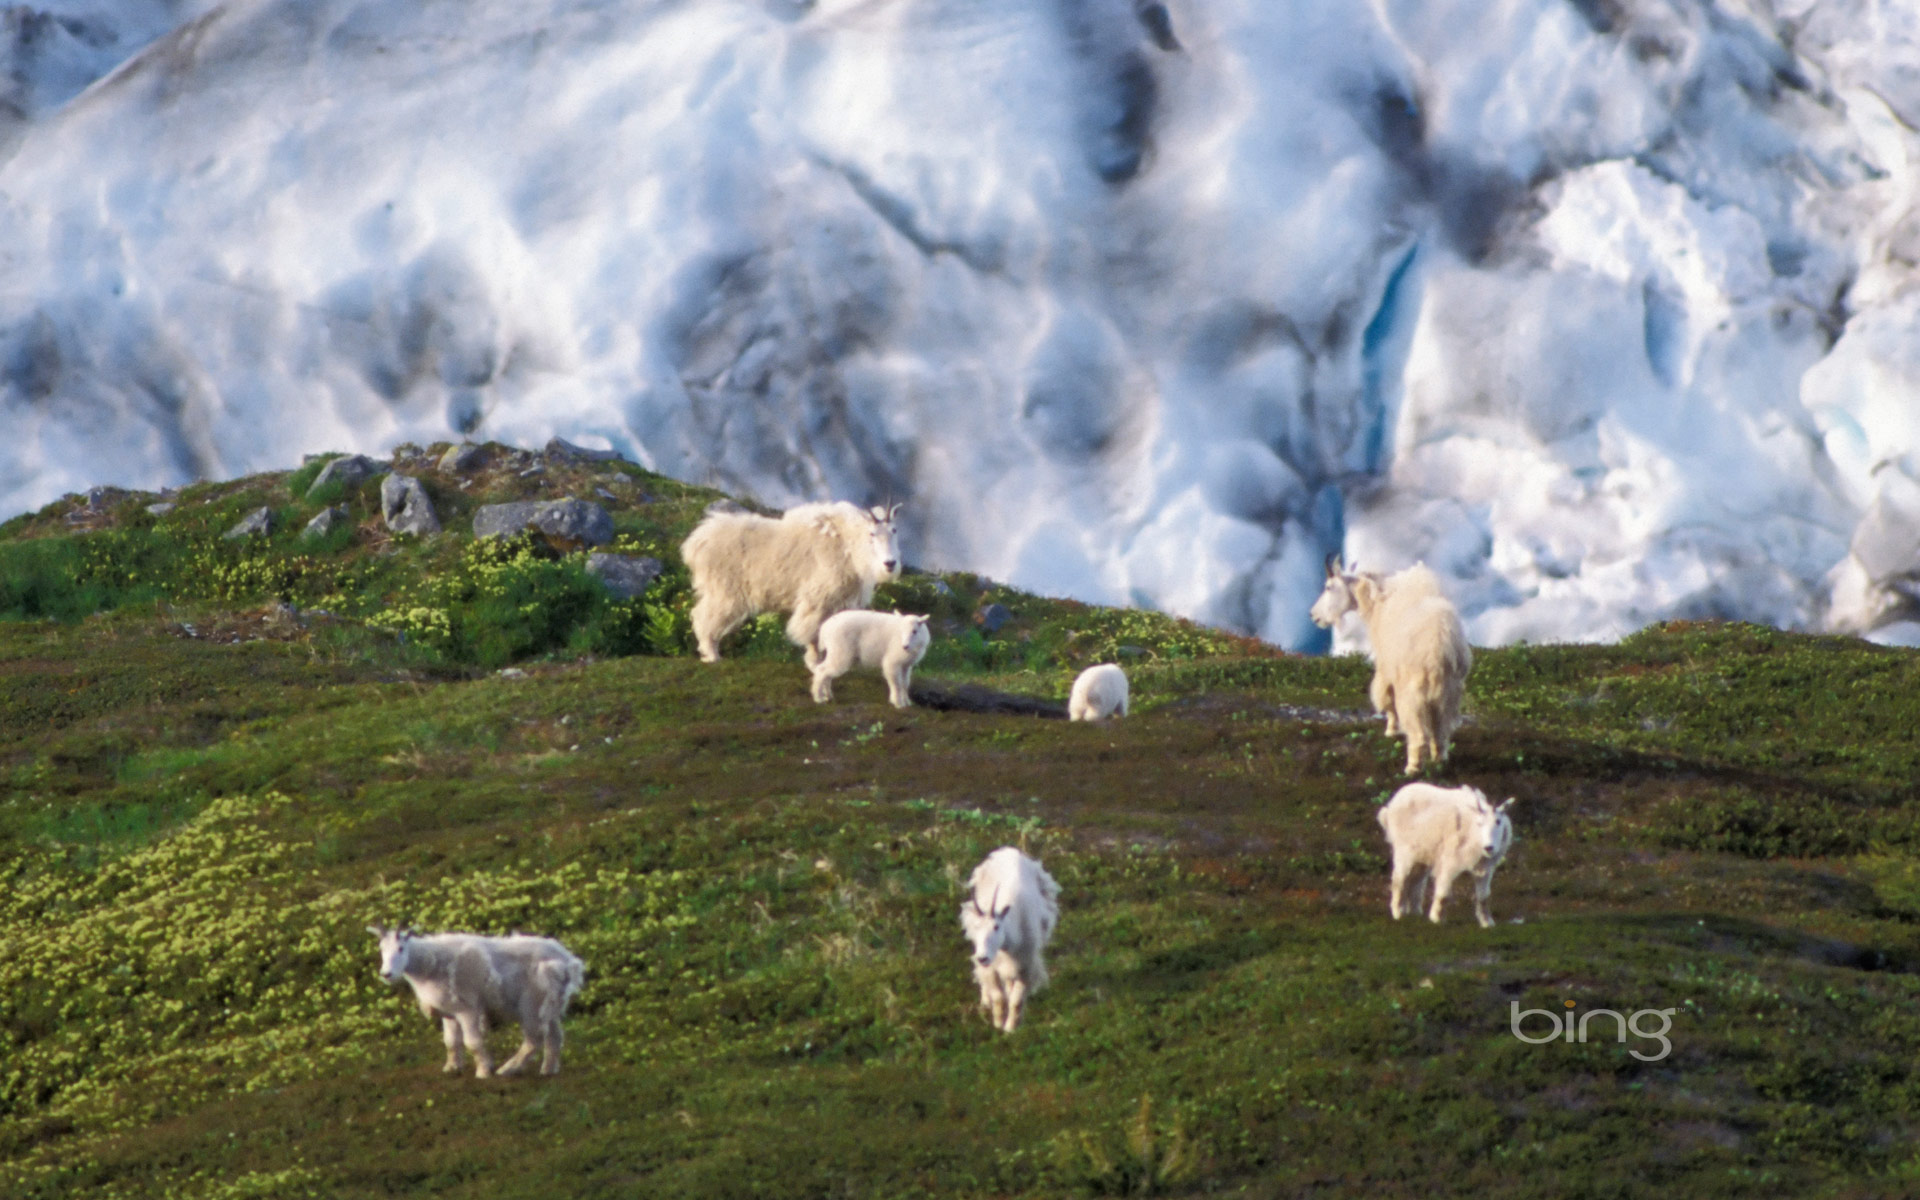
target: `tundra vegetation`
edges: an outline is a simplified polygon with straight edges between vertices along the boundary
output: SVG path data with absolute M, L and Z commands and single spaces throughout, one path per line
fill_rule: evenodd
M 531 463 L 497 446 L 475 471 L 452 477 L 424 450 L 395 464 L 423 481 L 447 533 L 417 540 L 383 532 L 376 479 L 306 495 L 317 467 L 185 488 L 155 517 L 153 494 L 70 498 L 0 529 L 0 1196 L 699 1196 L 1197 1194 L 1426 1197 L 1437 1185 L 1488 1197 L 1896 1196 L 1920 1186 L 1920 656 L 1742 625 L 1656 626 L 1612 646 L 1523 646 L 1478 652 L 1452 756 L 1434 778 L 1520 797 L 1494 928 L 1388 918 L 1386 848 L 1374 812 L 1399 782 L 1403 753 L 1367 709 L 1367 662 L 1296 657 L 1166 618 L 1029 596 L 975 577 L 910 574 L 877 590 L 874 605 L 933 614 L 936 637 L 913 685 L 965 684 L 1058 701 L 1085 665 L 1119 661 L 1131 677 L 1134 715 L 1121 730 L 920 704 L 894 711 L 877 675 L 848 676 L 834 708 L 814 706 L 778 617 L 748 623 L 714 667 L 693 658 L 678 544 L 716 495 L 617 464 Z M 443 1049 L 412 1003 L 377 980 L 366 924 L 556 936 L 591 968 L 567 1016 L 564 1073 L 483 1081 L 440 1073 Z M 953 922 L 970 867 L 1003 843 L 1043 858 L 1065 901 L 1046 993 L 1012 1039 L 980 1022 Z M 668 570 L 643 598 L 611 602 L 568 545 L 472 542 L 473 505 L 571 493 L 609 507 L 619 552 L 659 557 Z M 1667 1058 L 1643 1062 L 1612 1037 L 1529 1046 L 1508 1032 L 1512 1002 L 1524 1009 L 1675 1009 Z M 225 542 L 220 535 L 262 505 L 279 513 L 268 535 Z M 316 539 L 300 532 L 328 504 L 351 519 Z M 972 618 L 993 603 L 1013 617 L 989 635 Z

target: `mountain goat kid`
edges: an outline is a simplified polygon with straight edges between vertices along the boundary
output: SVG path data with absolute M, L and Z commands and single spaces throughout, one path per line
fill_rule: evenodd
M 440 1022 L 448 1055 L 443 1071 L 451 1074 L 462 1070 L 462 1044 L 473 1053 L 476 1077 L 485 1079 L 496 1072 L 485 1041 L 489 1020 L 517 1020 L 523 1032 L 522 1046 L 497 1072 L 507 1076 L 521 1071 L 537 1047 L 541 1052 L 541 1074 L 558 1074 L 563 1037 L 561 1023 L 567 1005 L 584 983 L 584 964 L 555 939 L 516 934 L 499 938 L 459 933 L 428 935 L 374 925 L 366 927 L 379 941 L 381 979 L 390 985 L 406 979 L 424 1016 Z
M 805 649 L 809 668 L 815 664 L 814 644 L 822 620 L 836 612 L 867 605 L 877 584 L 895 577 L 901 565 L 894 517 L 899 507 L 863 509 L 845 501 L 800 505 L 774 519 L 744 512 L 710 512 L 682 543 L 681 554 L 689 569 L 696 601 L 690 617 L 702 661 L 718 662 L 720 641 L 750 617 L 766 611 L 789 611 L 786 633 L 790 641 Z
M 1011 845 L 994 850 L 974 870 L 969 881 L 969 899 L 960 909 L 961 926 L 972 946 L 975 979 L 980 989 L 980 1003 L 996 1028 L 1011 1034 L 1021 1021 L 1027 996 L 1044 988 L 1049 978 L 1042 954 L 1057 924 L 1059 886 L 1039 862 Z
M 1072 687 L 1068 704 L 1069 720 L 1074 721 L 1100 721 L 1114 716 L 1123 717 L 1128 716 L 1129 686 L 1125 673 L 1115 664 L 1107 663 L 1090 667 L 1079 674 Z
M 855 609 L 836 613 L 821 624 L 808 656 L 812 666 L 812 697 L 818 704 L 831 701 L 833 681 L 856 667 L 878 667 L 887 682 L 890 703 L 897 708 L 911 707 L 909 687 L 912 669 L 924 656 L 930 644 L 929 617 Z
M 1348 613 L 1357 610 L 1367 629 L 1376 668 L 1369 692 L 1374 707 L 1385 714 L 1385 731 L 1390 737 L 1404 734 L 1407 740 L 1406 774 L 1415 774 L 1425 765 L 1444 761 L 1450 752 L 1452 735 L 1460 722 L 1460 704 L 1472 658 L 1458 611 L 1441 592 L 1438 579 L 1430 569 L 1420 564 L 1388 577 L 1342 569 L 1337 554 L 1327 557 L 1325 588 L 1309 612 L 1314 623 L 1330 629 Z
M 1514 798 L 1494 808 L 1481 790 L 1466 786 L 1447 788 L 1420 782 L 1404 785 L 1377 814 L 1393 851 L 1390 911 L 1395 919 L 1417 910 L 1429 881 L 1435 893 L 1427 916 L 1435 924 L 1441 920 L 1443 905 L 1459 875 L 1470 872 L 1475 880 L 1475 916 L 1483 928 L 1494 924 L 1487 908 L 1492 876 L 1512 844 L 1513 832 L 1508 812 Z M 1424 870 L 1416 885 L 1415 876 Z

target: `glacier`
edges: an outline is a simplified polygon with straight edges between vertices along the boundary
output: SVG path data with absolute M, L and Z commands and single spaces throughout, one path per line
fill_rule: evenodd
M 533 445 L 555 435 L 778 505 L 828 497 L 904 502 L 909 558 L 1093 601 L 1158 607 L 1307 651 L 1328 646 L 1306 617 L 1329 551 L 1383 570 L 1423 560 L 1444 575 L 1477 644 L 1616 638 L 1655 620 L 1722 616 L 1920 645 L 1920 8 L 1877 0 L 423 0 L 44 0 L 5 9 L 0 48 L 0 517 L 100 483 L 152 488 L 295 462 L 300 454 L 472 436 Z

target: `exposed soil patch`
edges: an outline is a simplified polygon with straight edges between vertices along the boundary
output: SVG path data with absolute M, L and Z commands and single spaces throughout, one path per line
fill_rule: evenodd
M 915 681 L 910 688 L 910 696 L 916 704 L 941 712 L 957 711 L 1007 715 L 1025 715 L 1064 720 L 1068 715 L 1065 703 L 1004 692 L 976 684 L 953 684 L 931 681 Z

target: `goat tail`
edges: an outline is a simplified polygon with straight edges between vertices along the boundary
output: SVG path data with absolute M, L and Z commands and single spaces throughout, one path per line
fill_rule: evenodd
M 563 1014 L 573 998 L 584 986 L 584 963 L 575 956 L 568 954 L 563 958 L 546 959 L 535 968 L 541 982 L 547 1019 L 556 1020 Z

